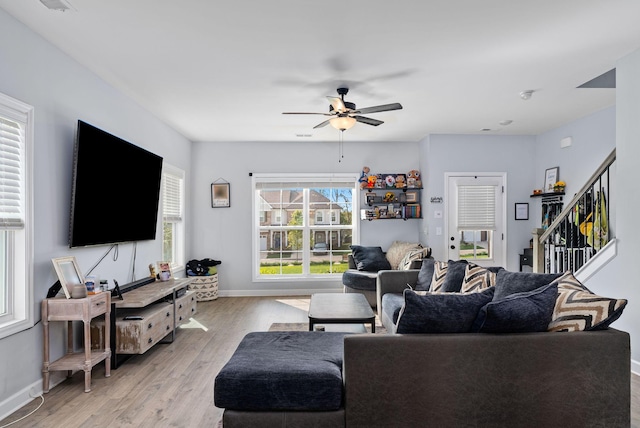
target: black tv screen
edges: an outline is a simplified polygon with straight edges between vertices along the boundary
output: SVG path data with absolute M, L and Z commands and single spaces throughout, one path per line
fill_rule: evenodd
M 75 147 L 71 205 L 69 247 L 76 247 L 138 241 L 155 239 L 158 219 L 158 211 L 162 169 L 162 157 L 79 120 Z

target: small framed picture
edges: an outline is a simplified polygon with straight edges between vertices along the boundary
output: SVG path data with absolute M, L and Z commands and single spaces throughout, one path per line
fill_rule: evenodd
M 406 202 L 408 203 L 412 203 L 417 202 L 417 192 L 415 191 L 407 191 L 406 194 Z
M 230 207 L 230 183 L 211 183 L 211 200 L 212 208 L 225 207 Z
M 162 281 L 168 281 L 171 277 L 172 276 L 171 271 L 171 267 L 170 262 L 166 261 L 159 261 L 158 263 L 157 261 L 159 279 Z
M 515 220 L 528 220 L 529 218 L 529 204 L 527 203 L 515 203 Z
M 545 179 L 544 184 L 543 193 L 549 193 L 554 192 L 554 185 L 559 179 L 559 167 L 555 167 L 546 169 L 545 174 Z
M 84 278 L 78 266 L 75 256 L 56 258 L 52 259 L 53 265 L 60 282 L 65 295 L 67 299 L 71 298 L 71 291 L 74 285 L 84 285 Z

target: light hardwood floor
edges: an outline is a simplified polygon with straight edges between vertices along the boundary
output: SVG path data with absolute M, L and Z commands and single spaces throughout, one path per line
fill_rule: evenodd
M 10 427 L 152 427 L 156 428 L 171 427 L 216 427 L 223 413 L 213 405 L 213 385 L 215 376 L 231 355 L 244 335 L 252 331 L 266 331 L 273 322 L 307 322 L 308 298 L 285 297 L 279 298 L 223 298 L 198 304 L 198 312 L 190 324 L 178 331 L 174 343 L 157 345 L 145 354 L 133 357 L 111 372 L 111 378 L 104 378 L 104 368 L 102 364 L 94 368 L 91 393 L 83 393 L 84 380 L 81 372 L 53 388 L 50 393 L 44 395 L 45 401 L 41 408 L 21 422 L 15 423 Z M 640 428 L 640 377 L 633 375 L 632 380 L 632 427 Z M 0 427 L 27 414 L 40 404 L 41 398 L 37 398 L 0 422 Z

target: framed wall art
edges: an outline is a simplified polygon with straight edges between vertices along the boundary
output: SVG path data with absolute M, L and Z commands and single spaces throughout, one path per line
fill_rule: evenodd
M 559 179 L 559 167 L 555 167 L 546 169 L 545 174 L 545 178 L 543 190 L 543 193 L 549 193 L 554 192 L 554 185 Z
M 226 182 L 215 182 L 211 184 L 211 200 L 212 208 L 230 207 L 230 183 Z
M 528 220 L 529 218 L 529 204 L 527 203 L 515 203 L 515 220 Z

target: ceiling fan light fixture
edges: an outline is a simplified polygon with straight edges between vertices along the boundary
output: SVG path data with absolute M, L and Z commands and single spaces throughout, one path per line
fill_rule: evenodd
M 357 122 L 355 118 L 347 116 L 342 117 L 335 117 L 329 120 L 331 126 L 341 131 L 347 130 L 353 127 Z
M 52 10 L 62 11 L 63 12 L 67 10 L 74 10 L 73 6 L 67 1 L 65 0 L 40 0 L 40 2 L 48 8 Z

